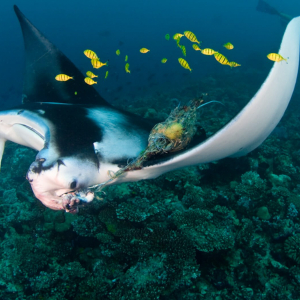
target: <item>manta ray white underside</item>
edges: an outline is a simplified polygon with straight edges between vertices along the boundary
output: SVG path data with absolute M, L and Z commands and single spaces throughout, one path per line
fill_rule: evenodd
M 93 88 L 83 84 L 75 87 L 73 80 L 62 85 L 52 79 L 59 73 L 65 73 L 83 81 L 83 76 L 77 68 L 27 20 L 16 6 L 15 10 L 21 24 L 26 48 L 26 65 L 24 91 L 26 102 L 17 108 L 0 113 L 0 153 L 2 157 L 6 139 L 30 147 L 39 151 L 35 161 L 31 164 L 27 176 L 36 197 L 51 209 L 63 209 L 74 212 L 82 201 L 92 201 L 93 195 L 86 195 L 82 198 L 72 192 L 84 189 L 104 182 L 109 179 L 108 170 L 116 172 L 120 169 L 120 162 L 138 155 L 147 146 L 147 138 L 153 124 L 149 124 L 145 120 L 118 110 L 109 105 Z M 274 64 L 267 78 L 257 93 L 234 119 L 212 136 L 197 146 L 168 159 L 139 170 L 127 172 L 109 183 L 112 184 L 154 178 L 164 173 L 184 167 L 218 160 L 227 157 L 235 157 L 245 155 L 260 145 L 269 135 L 281 119 L 291 98 L 296 82 L 299 63 L 300 29 L 300 17 L 293 19 L 287 26 L 279 52 L 284 58 L 288 57 L 288 62 L 282 61 Z M 47 91 L 38 78 L 39 72 L 45 73 L 46 68 L 48 79 L 52 83 Z M 78 93 L 79 97 L 74 97 L 74 88 Z

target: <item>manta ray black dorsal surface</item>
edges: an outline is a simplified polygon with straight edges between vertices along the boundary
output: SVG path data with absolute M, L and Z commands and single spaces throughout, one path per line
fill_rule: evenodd
M 89 104 L 110 106 L 97 92 L 92 86 L 87 85 L 84 81 L 84 76 L 70 60 L 37 29 L 23 14 L 15 4 L 14 9 L 20 23 L 24 38 L 26 62 L 23 91 L 24 96 L 23 103 L 48 102 L 75 104 Z M 75 78 L 64 82 L 56 81 L 55 76 L 59 74 L 65 74 Z

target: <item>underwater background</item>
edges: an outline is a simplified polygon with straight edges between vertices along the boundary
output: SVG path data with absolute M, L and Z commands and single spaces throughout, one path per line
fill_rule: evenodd
M 224 160 L 168 173 L 156 179 L 107 187 L 99 200 L 82 209 L 75 215 L 46 208 L 35 198 L 25 177 L 29 166 L 36 155 L 35 151 L 8 142 L 2 162 L 0 179 L 0 299 L 260 299 L 300 299 L 300 131 L 300 86 L 298 81 L 290 104 L 283 118 L 269 138 L 258 148 L 244 157 Z M 1 59 L 0 109 L 7 109 L 21 103 L 24 62 L 23 38 L 18 21 L 13 11 L 13 4 L 17 4 L 27 18 L 84 73 L 91 68 L 89 60 L 83 54 L 84 49 L 93 49 L 103 62 L 108 61 L 108 65 L 98 71 L 98 84 L 93 86 L 106 100 L 116 106 L 144 117 L 164 120 L 178 103 L 184 103 L 204 93 L 208 93 L 207 100 L 219 100 L 224 106 L 214 103 L 200 109 L 199 122 L 209 137 L 234 117 L 253 96 L 264 81 L 274 63 L 265 56 L 278 50 L 286 26 L 279 16 L 257 11 L 258 0 L 206 1 L 124 1 L 13 1 L 9 0 L 1 3 L 0 17 Z M 193 49 L 190 41 L 182 39 L 187 51 L 186 58 L 193 72 L 181 67 L 177 59 L 184 56 L 171 36 L 186 29 L 195 33 L 202 47 L 218 50 L 231 61 L 238 62 L 242 66 L 233 68 L 219 64 L 212 56 L 203 55 Z M 300 1 L 269 0 L 268 3 L 281 12 L 291 16 L 300 15 Z M 128 55 L 131 73 L 124 72 L 124 55 Z M 229 51 L 222 46 L 229 41 L 235 48 Z M 139 52 L 142 46 L 151 50 L 146 55 Z M 165 64 L 161 63 L 162 58 L 169 59 Z M 164 39 L 167 32 L 171 40 Z M 104 79 L 107 69 L 110 75 Z M 117 48 L 122 54 L 116 56 Z

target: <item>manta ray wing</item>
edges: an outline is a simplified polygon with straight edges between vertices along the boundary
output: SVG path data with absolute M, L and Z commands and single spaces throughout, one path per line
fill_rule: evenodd
M 166 172 L 176 169 L 192 165 L 211 162 L 227 157 L 236 157 L 244 155 L 248 153 L 260 145 L 269 135 L 280 121 L 287 107 L 292 96 L 297 78 L 299 62 L 300 30 L 300 17 L 296 17 L 290 22 L 285 31 L 279 52 L 288 61 L 275 62 L 268 76 L 257 93 L 238 115 L 230 122 L 220 130 L 208 139 L 199 145 L 162 163 L 147 167 L 141 170 L 129 172 L 114 182 L 139 180 L 142 178 L 154 178 Z
M 23 108 L 16 108 L 11 110 L 5 111 L 0 112 L 0 166 L 5 146 L 5 142 L 8 140 L 33 149 L 40 151 L 44 146 L 46 137 L 48 136 L 49 130 L 47 123 L 45 123 L 43 119 L 39 117 L 41 112 L 37 110 L 36 112 L 27 111 Z
M 110 106 L 97 92 L 92 86 L 87 85 L 84 81 L 84 76 L 70 60 L 37 29 L 23 14 L 15 4 L 14 9 L 20 23 L 22 30 L 24 39 L 26 64 L 24 77 L 23 94 L 23 103 L 42 102 L 68 103 L 77 104 L 90 104 Z M 65 82 L 60 82 L 55 80 L 55 76 L 59 74 L 67 74 L 75 79 Z

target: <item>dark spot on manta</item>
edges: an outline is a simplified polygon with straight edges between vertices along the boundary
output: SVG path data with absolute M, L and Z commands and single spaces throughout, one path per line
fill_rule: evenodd
M 19 115 L 23 113 L 24 111 L 25 110 L 20 110 L 16 113 Z
M 60 159 L 58 159 L 57 161 L 58 167 L 58 171 L 60 166 L 60 165 L 64 165 L 65 166 L 64 162 Z
M 75 189 L 77 185 L 77 181 L 75 179 L 70 185 L 70 189 Z
M 111 162 L 113 164 L 119 165 L 118 166 L 119 168 L 123 168 L 128 165 L 128 158 L 122 158 L 124 159 L 120 158 L 122 159 L 116 159 Z
M 44 166 L 43 165 L 44 160 L 40 159 L 39 159 L 32 163 L 32 164 L 30 168 L 31 172 L 38 174 L 39 174 L 43 171 L 41 170 L 47 170 L 52 168 L 53 166 L 53 164 L 49 166 L 46 167 Z M 28 177 L 27 178 L 28 180 Z

